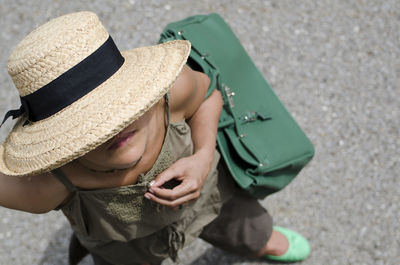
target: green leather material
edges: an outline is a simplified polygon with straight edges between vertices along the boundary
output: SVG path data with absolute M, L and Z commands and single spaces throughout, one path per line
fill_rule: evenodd
M 187 63 L 192 69 L 202 71 L 210 77 L 211 83 L 207 96 L 216 88 L 221 92 L 224 100 L 224 106 L 220 117 L 219 128 L 217 137 L 218 147 L 232 175 L 240 187 L 248 191 L 257 198 L 262 198 L 285 187 L 313 157 L 314 149 L 312 144 L 298 125 L 288 112 L 252 61 L 230 28 L 218 14 L 192 16 L 186 19 L 168 24 L 161 35 L 160 42 L 178 39 L 189 40 L 193 46 Z

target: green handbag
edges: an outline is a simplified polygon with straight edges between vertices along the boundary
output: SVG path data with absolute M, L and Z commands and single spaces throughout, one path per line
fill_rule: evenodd
M 230 172 L 239 186 L 254 196 L 261 199 L 270 194 L 280 190 L 286 186 L 312 158 L 314 154 L 314 149 L 312 144 L 285 108 L 256 67 L 230 28 L 218 14 L 192 16 L 180 21 L 168 24 L 161 35 L 160 42 L 178 39 L 189 40 L 193 46 L 187 63 L 192 69 L 204 72 L 210 77 L 211 82 L 208 95 L 216 88 L 220 91 L 224 99 L 224 106 L 220 117 L 217 141 L 219 150 Z

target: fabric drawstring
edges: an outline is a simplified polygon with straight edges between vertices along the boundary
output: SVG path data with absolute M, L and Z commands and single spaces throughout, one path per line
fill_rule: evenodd
M 182 248 L 183 248 L 185 240 L 185 236 L 183 232 L 177 230 L 175 226 L 171 225 L 166 228 L 168 235 L 168 253 L 170 257 L 174 262 L 178 262 L 178 251 Z

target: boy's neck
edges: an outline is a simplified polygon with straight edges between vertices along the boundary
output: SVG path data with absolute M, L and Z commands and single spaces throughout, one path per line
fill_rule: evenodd
M 82 160 L 78 158 L 77 161 L 81 166 L 91 172 L 96 173 L 114 173 L 119 172 L 126 171 L 133 168 L 134 167 L 139 163 L 142 158 L 142 155 L 140 158 L 127 167 L 123 168 L 119 168 L 103 169 L 96 169 L 92 166 L 87 164 L 85 161 L 80 161 Z

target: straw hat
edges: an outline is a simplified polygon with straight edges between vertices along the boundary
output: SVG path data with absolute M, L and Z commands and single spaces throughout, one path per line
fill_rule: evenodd
M 61 166 L 85 154 L 111 138 L 139 117 L 163 97 L 174 82 L 185 64 L 190 51 L 190 43 L 186 41 L 173 41 L 158 45 L 134 49 L 120 53 L 96 15 L 90 12 L 79 12 L 58 17 L 37 28 L 21 41 L 10 56 L 8 64 L 8 71 L 18 89 L 22 104 L 19 110 L 10 111 L 7 116 L 20 116 L 12 131 L 0 146 L 0 172 L 7 175 L 29 175 L 48 171 Z

